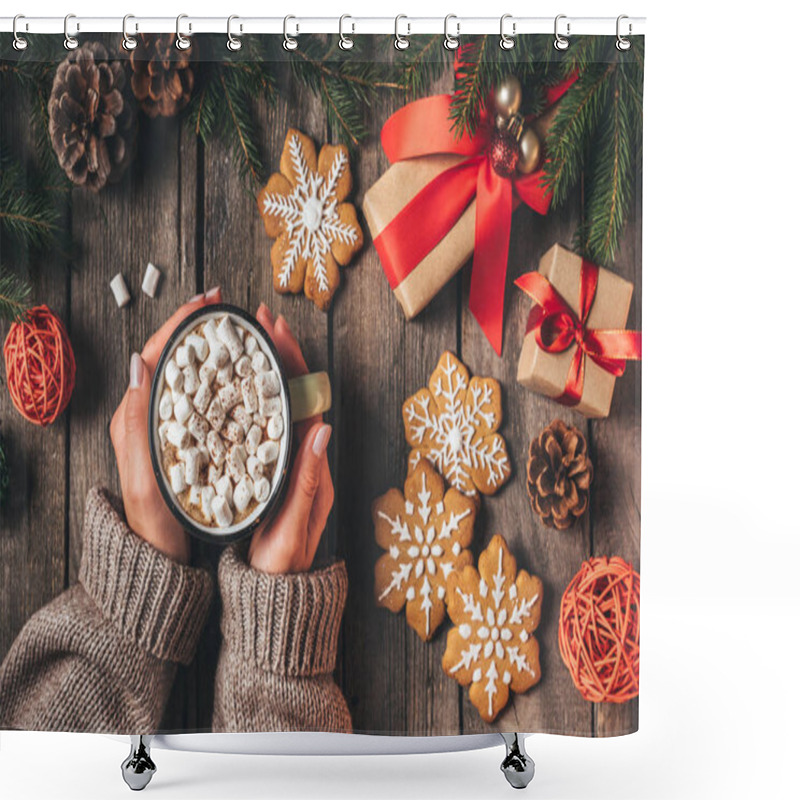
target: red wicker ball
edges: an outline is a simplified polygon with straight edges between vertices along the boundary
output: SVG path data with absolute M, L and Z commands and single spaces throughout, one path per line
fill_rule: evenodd
M 15 407 L 29 421 L 44 427 L 55 421 L 69 403 L 74 387 L 76 370 L 73 350 L 63 323 L 45 304 L 29 310 L 25 319 L 12 324 L 4 344 L 4 354 L 8 389 Z
M 562 598 L 559 625 L 559 646 L 562 658 L 577 689 L 586 701 L 622 703 L 639 695 L 639 629 L 640 577 L 631 564 L 619 557 L 594 557 L 583 564 L 566 589 Z

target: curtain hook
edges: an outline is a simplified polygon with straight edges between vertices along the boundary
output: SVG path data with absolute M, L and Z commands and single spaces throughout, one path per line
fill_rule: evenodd
M 410 22 L 407 26 L 407 32 L 404 36 L 399 33 L 399 26 L 400 20 L 407 20 L 408 16 L 400 14 L 395 19 L 395 39 L 394 46 L 398 51 L 402 51 L 408 48 L 410 44 L 408 37 L 410 36 Z
M 288 51 L 293 51 L 298 48 L 298 43 L 297 39 L 289 35 L 288 30 L 288 24 L 290 20 L 296 20 L 294 16 L 289 15 L 284 18 L 283 31 L 284 38 L 283 45 L 284 49 Z M 299 33 L 299 26 L 297 26 L 296 33 Z
M 18 24 L 19 20 L 27 19 L 23 14 L 14 15 L 12 28 L 13 34 L 13 46 L 16 51 L 22 51 L 26 49 L 28 45 L 28 41 L 19 35 L 18 30 Z M 28 27 L 26 22 L 25 25 L 25 29 L 27 32 Z
M 235 15 L 231 15 L 228 19 L 227 24 L 227 37 L 228 35 L 227 47 L 231 52 L 235 52 L 241 49 L 242 45 L 241 39 L 233 35 L 232 30 L 232 22 L 239 19 L 239 17 Z M 242 27 L 240 24 L 240 34 L 242 31 Z
M 79 45 L 78 40 L 69 33 L 69 21 L 76 18 L 76 14 L 67 14 L 64 19 L 64 48 L 69 51 L 76 49 Z M 79 25 L 76 24 L 76 33 L 79 29 Z
M 554 33 L 555 37 L 554 42 L 554 46 L 556 50 L 563 51 L 569 47 L 570 28 L 571 26 L 569 21 L 567 21 L 566 28 L 566 36 L 559 33 L 559 21 L 562 19 L 567 19 L 567 15 L 560 14 L 555 17 L 554 26 Z
M 129 19 L 135 19 L 134 14 L 127 14 L 123 17 L 122 28 L 122 40 L 121 45 L 123 49 L 129 52 L 134 50 L 138 46 L 138 41 L 135 37 L 130 35 L 127 30 L 127 24 Z M 135 30 L 138 30 L 138 22 L 135 26 Z
M 447 50 L 452 51 L 456 50 L 459 46 L 460 22 L 459 22 L 456 14 L 448 14 L 444 20 L 444 34 L 443 47 Z M 456 33 L 454 37 L 448 30 L 449 23 L 451 19 L 456 19 Z
M 181 51 L 187 50 L 191 45 L 191 40 L 180 31 L 181 21 L 188 18 L 188 14 L 179 14 L 176 19 L 176 34 L 175 47 Z M 191 34 L 191 22 L 188 27 Z
M 516 26 L 515 21 L 512 21 L 511 35 L 506 34 L 504 30 L 505 20 L 514 18 L 512 14 L 504 14 L 500 20 L 500 47 L 504 50 L 510 50 L 515 46 Z
M 616 37 L 617 35 L 616 48 L 621 52 L 629 50 L 631 46 L 631 43 L 627 36 L 623 36 L 621 32 L 621 22 L 630 18 L 626 15 L 621 15 L 617 18 L 616 29 Z M 630 22 L 628 22 L 628 36 L 630 36 L 632 32 L 632 26 Z
M 339 24 L 339 47 L 343 50 L 350 50 L 354 45 L 353 39 L 343 33 L 343 27 L 345 20 L 352 20 L 352 16 L 345 14 L 340 17 Z M 355 29 L 355 25 L 351 24 L 351 34 Z

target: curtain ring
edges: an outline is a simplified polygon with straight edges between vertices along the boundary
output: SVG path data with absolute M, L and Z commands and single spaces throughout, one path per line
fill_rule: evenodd
M 26 49 L 28 45 L 28 41 L 19 35 L 18 30 L 18 24 L 19 20 L 27 19 L 23 14 L 14 15 L 12 28 L 13 36 L 13 46 L 16 51 L 22 51 Z M 25 30 L 27 30 L 27 23 L 25 23 Z
M 343 33 L 343 27 L 345 20 L 352 20 L 352 16 L 345 14 L 340 17 L 339 24 L 339 47 L 343 50 L 349 50 L 353 48 L 354 44 L 353 39 Z M 351 27 L 351 33 L 354 32 L 354 23 Z
M 130 35 L 127 30 L 127 24 L 129 19 L 135 19 L 134 14 L 128 14 L 123 17 L 122 28 L 122 36 L 121 47 L 128 52 L 132 51 L 138 46 L 138 41 L 135 37 Z M 135 28 L 138 32 L 138 23 Z
M 512 30 L 511 35 L 506 34 L 504 31 L 505 20 L 513 18 L 513 14 L 504 14 L 500 20 L 500 42 L 499 42 L 501 49 L 508 51 L 512 49 L 515 45 L 516 27 L 516 23 L 512 21 Z
M 231 15 L 228 19 L 227 24 L 227 37 L 228 35 L 227 48 L 232 52 L 236 52 L 240 50 L 242 46 L 242 40 L 232 34 L 232 22 L 239 19 L 239 17 L 235 15 Z M 242 28 L 240 24 L 240 34 L 242 30 Z
M 399 32 L 399 26 L 400 20 L 408 19 L 407 15 L 398 15 L 395 19 L 395 38 L 394 45 L 397 50 L 400 51 L 406 50 L 410 44 L 408 37 L 410 34 L 410 24 L 407 25 L 408 30 L 406 35 L 401 35 Z
M 617 50 L 623 52 L 629 50 L 631 46 L 631 42 L 627 37 L 622 35 L 621 30 L 621 21 L 630 19 L 625 15 L 621 15 L 617 18 L 616 29 L 616 34 L 617 38 L 616 45 Z M 632 26 L 630 22 L 628 22 L 628 35 L 629 37 L 632 31 Z
M 459 46 L 460 23 L 458 20 L 456 14 L 448 14 L 444 20 L 444 34 L 443 47 L 447 50 L 452 51 L 456 50 Z M 449 33 L 448 29 L 449 21 L 452 19 L 456 19 L 456 35 L 454 36 Z
M 296 38 L 294 38 L 288 34 L 288 24 L 290 20 L 296 20 L 294 16 L 289 15 L 284 18 L 283 29 L 284 40 L 283 45 L 284 49 L 288 51 L 294 51 L 298 46 L 298 42 Z M 299 25 L 296 31 L 296 33 L 299 33 Z
M 566 36 L 559 33 L 559 21 L 562 19 L 567 19 L 567 15 L 560 14 L 555 17 L 554 26 L 554 33 L 555 37 L 554 42 L 554 46 L 556 50 L 562 51 L 566 50 L 569 46 L 570 27 L 571 27 L 569 20 L 566 25 Z
M 64 19 L 64 40 L 63 44 L 65 49 L 69 51 L 76 49 L 79 45 L 78 39 L 69 34 L 69 21 L 76 18 L 76 14 L 67 14 Z M 76 33 L 79 27 L 76 25 Z
M 180 51 L 187 50 L 191 45 L 191 40 L 182 34 L 180 28 L 182 20 L 188 18 L 188 14 L 179 14 L 176 19 L 176 34 L 175 47 Z M 189 30 L 191 33 L 191 22 L 189 25 Z

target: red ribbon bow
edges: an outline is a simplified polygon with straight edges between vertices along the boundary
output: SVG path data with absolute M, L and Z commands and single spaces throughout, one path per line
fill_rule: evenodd
M 390 162 L 437 154 L 456 154 L 467 158 L 440 174 L 421 189 L 373 241 L 391 286 L 394 290 L 440 242 L 460 218 L 472 201 L 476 199 L 476 223 L 472 278 L 470 290 L 470 309 L 497 353 L 501 355 L 503 311 L 511 219 L 516 197 L 540 214 L 546 214 L 550 204 L 550 192 L 543 186 L 544 168 L 530 174 L 503 178 L 493 170 L 487 151 L 492 130 L 487 118 L 474 134 L 457 138 L 451 128 L 450 95 L 437 95 L 410 103 L 391 116 L 384 125 L 381 136 L 383 148 Z M 554 103 L 574 81 L 575 76 L 548 90 L 548 103 Z
M 616 377 L 623 375 L 628 360 L 642 360 L 641 332 L 625 330 L 600 330 L 587 328 L 587 322 L 596 294 L 599 272 L 599 267 L 583 259 L 581 267 L 578 314 L 574 311 L 547 279 L 538 272 L 531 272 L 523 275 L 514 283 L 534 300 L 527 323 L 526 334 L 533 331 L 539 348 L 549 353 L 561 353 L 577 343 L 564 391 L 557 401 L 568 406 L 578 405 L 582 397 L 585 377 L 585 364 L 587 356 L 599 366 Z

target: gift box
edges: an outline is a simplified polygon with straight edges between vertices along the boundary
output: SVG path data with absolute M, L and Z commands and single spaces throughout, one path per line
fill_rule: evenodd
M 476 214 L 476 201 L 473 200 L 453 226 L 433 249 L 421 259 L 415 268 L 406 275 L 394 270 L 391 258 L 382 259 L 384 268 L 395 296 L 402 308 L 406 319 L 412 319 L 425 308 L 442 288 L 468 261 L 474 250 Z M 365 194 L 362 208 L 374 240 L 377 240 L 386 227 L 428 183 L 464 159 L 458 156 L 441 154 L 409 159 L 394 163 Z
M 623 330 L 627 320 L 634 285 L 610 271 L 592 264 L 557 243 L 541 257 L 538 272 L 523 276 L 515 283 L 534 299 L 519 360 L 517 379 L 523 386 L 575 408 L 586 417 L 608 417 L 616 379 L 624 370 L 627 360 L 641 359 L 641 333 Z

